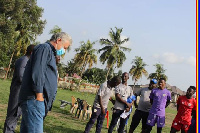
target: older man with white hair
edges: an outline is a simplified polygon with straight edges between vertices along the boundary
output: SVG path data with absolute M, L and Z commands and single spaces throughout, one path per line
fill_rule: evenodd
M 20 132 L 23 133 L 43 133 L 43 122 L 44 118 L 49 110 L 51 110 L 52 104 L 55 98 L 56 93 L 57 89 L 57 72 L 56 61 L 58 60 L 55 58 L 65 54 L 65 51 L 69 46 L 72 42 L 72 40 L 70 36 L 66 33 L 64 32 L 60 32 L 62 33 L 57 33 L 52 36 L 49 42 L 35 46 L 34 50 L 32 54 L 32 55 L 27 63 L 24 74 L 20 93 L 19 98 L 19 103 L 22 109 L 22 119 Z

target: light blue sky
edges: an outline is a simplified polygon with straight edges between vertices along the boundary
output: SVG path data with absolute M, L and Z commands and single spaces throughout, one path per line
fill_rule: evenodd
M 50 38 L 49 32 L 56 24 L 72 36 L 73 42 L 71 51 L 67 53 L 63 61 L 66 62 L 74 57 L 74 49 L 80 46 L 80 41 L 86 41 L 90 38 L 90 41 L 96 41 L 102 38 L 108 38 L 108 33 L 110 29 L 115 27 L 123 28 L 122 37 L 130 37 L 130 41 L 124 45 L 132 49 L 131 53 L 126 53 L 127 58 L 122 67 L 122 72 L 129 71 L 131 67 L 131 63 L 135 56 L 141 56 L 146 64 L 149 64 L 146 68 L 149 73 L 155 72 L 155 68 L 153 65 L 161 62 L 166 70 L 166 74 L 168 77 L 168 84 L 176 86 L 183 90 L 187 90 L 190 85 L 196 85 L 196 52 L 195 29 L 196 19 L 195 15 L 196 9 L 195 10 L 196 4 L 194 0 L 167 0 L 163 1 L 157 0 L 123 0 L 125 1 L 117 0 L 100 0 L 102 1 L 80 0 L 71 1 L 65 0 L 61 0 L 57 1 L 53 0 L 38 0 L 38 5 L 44 9 L 43 18 L 47 20 L 47 22 L 43 34 L 37 38 L 38 41 L 43 42 Z M 137 84 L 145 84 L 150 83 L 145 76 Z M 98 62 L 97 67 L 106 68 Z M 95 48 L 100 48 L 99 43 L 95 43 Z M 129 79 L 129 84 L 133 84 L 132 79 Z

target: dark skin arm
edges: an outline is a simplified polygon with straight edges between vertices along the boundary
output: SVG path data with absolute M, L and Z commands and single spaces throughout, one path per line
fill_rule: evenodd
M 111 99 L 113 98 L 111 97 L 108 99 L 112 102 L 113 106 L 115 104 L 115 100 Z
M 195 118 L 196 118 L 196 110 L 192 110 L 192 117 Z
M 170 104 L 170 100 L 167 100 L 165 108 Z
M 151 106 L 153 103 L 153 99 L 150 99 Z
M 136 97 L 136 101 L 135 99 L 134 104 L 135 108 L 138 108 L 138 106 L 136 102 L 137 102 L 137 94 L 136 93 L 134 94 Z
M 128 103 L 124 100 L 122 99 L 118 93 L 116 93 L 115 96 L 116 96 L 116 100 L 117 100 L 122 103 L 126 105 L 128 105 L 126 106 L 130 109 L 132 105 L 132 103 Z
M 179 108 L 179 107 L 178 103 L 177 106 L 177 112 Z
M 105 109 L 103 107 L 102 100 L 101 96 L 98 95 L 98 98 L 101 109 L 102 114 L 105 114 Z

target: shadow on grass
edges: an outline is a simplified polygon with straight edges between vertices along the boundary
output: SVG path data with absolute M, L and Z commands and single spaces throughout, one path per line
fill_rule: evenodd
M 71 115 L 69 108 L 71 107 L 66 107 L 63 109 L 61 109 L 61 108 L 57 106 L 53 106 L 53 112 L 60 113 L 68 115 Z M 70 106 L 70 105 L 69 104 L 69 106 Z

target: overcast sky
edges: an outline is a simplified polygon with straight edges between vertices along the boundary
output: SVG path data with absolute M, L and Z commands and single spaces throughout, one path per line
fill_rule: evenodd
M 149 64 L 146 68 L 149 73 L 155 72 L 154 64 L 159 63 L 163 64 L 168 78 L 167 82 L 171 85 L 176 86 L 182 90 L 186 91 L 189 86 L 192 85 L 196 86 L 196 30 L 196 0 L 168 0 L 164 1 L 156 0 L 145 0 L 141 1 L 137 0 L 100 0 L 102 1 L 80 0 L 71 1 L 65 0 L 61 0 L 57 1 L 53 0 L 38 0 L 38 5 L 44 9 L 43 18 L 41 19 L 46 19 L 47 23 L 44 30 L 43 34 L 37 38 L 37 41 L 43 42 L 50 38 L 49 31 L 57 24 L 61 29 L 71 35 L 73 40 L 71 51 L 67 53 L 63 61 L 65 63 L 74 57 L 74 49 L 79 47 L 81 41 L 86 41 L 89 39 L 91 42 L 99 40 L 101 38 L 109 38 L 108 34 L 111 28 L 117 27 L 122 29 L 123 27 L 122 38 L 130 37 L 130 41 L 124 45 L 132 49 L 130 53 L 126 53 L 127 60 L 126 60 L 121 68 L 123 72 L 130 70 L 132 60 L 137 56 L 141 56 L 146 64 Z M 146 77 L 142 77 L 137 84 L 145 84 L 149 83 Z M 96 67 L 105 68 L 99 61 Z M 94 48 L 101 48 L 98 42 L 97 42 Z M 131 77 L 128 82 L 129 84 L 133 84 Z

